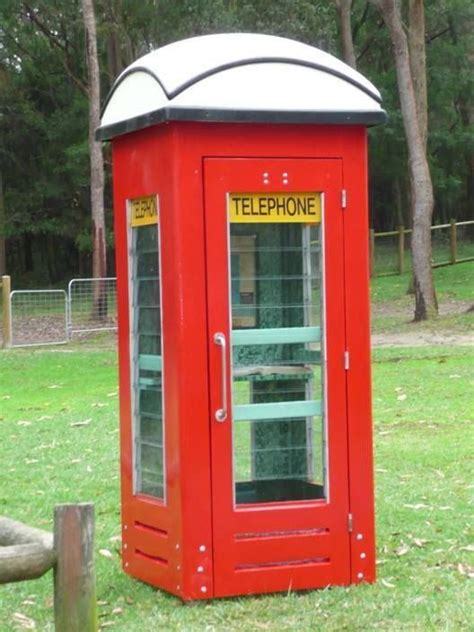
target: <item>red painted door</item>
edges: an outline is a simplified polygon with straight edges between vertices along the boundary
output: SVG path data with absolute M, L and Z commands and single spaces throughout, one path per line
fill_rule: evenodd
M 229 159 L 209 158 L 205 160 L 205 204 L 211 428 L 213 544 L 215 596 L 294 590 L 350 583 L 349 519 L 345 351 L 342 161 L 335 159 Z

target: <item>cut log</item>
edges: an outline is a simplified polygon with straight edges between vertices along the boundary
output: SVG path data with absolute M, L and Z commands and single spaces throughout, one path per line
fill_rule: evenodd
M 46 547 L 39 543 L 34 543 L 6 546 L 0 546 L 0 584 L 35 579 L 40 577 L 53 567 L 55 562 L 55 556 L 51 539 L 51 547 Z
M 39 578 L 55 565 L 55 555 L 53 545 L 53 535 L 40 529 L 34 528 L 5 517 L 0 517 L 0 584 Z

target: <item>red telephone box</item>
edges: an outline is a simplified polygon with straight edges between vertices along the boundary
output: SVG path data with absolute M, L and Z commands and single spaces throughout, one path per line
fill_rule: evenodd
M 139 59 L 119 76 L 106 105 L 98 138 L 112 140 L 119 324 L 123 568 L 127 573 L 188 600 L 339 585 L 375 580 L 370 384 L 367 201 L 367 127 L 385 120 L 378 92 L 364 77 L 333 57 L 307 45 L 277 37 L 246 34 L 202 36 L 166 46 Z

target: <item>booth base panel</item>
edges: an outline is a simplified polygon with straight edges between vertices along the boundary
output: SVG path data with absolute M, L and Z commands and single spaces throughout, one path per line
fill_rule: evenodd
M 325 498 L 323 486 L 296 479 L 270 479 L 257 481 L 241 482 L 236 483 L 236 504 L 259 503 L 323 499 Z

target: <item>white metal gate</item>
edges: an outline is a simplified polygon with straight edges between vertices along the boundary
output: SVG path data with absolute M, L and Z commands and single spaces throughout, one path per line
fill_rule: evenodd
M 117 330 L 116 278 L 112 277 L 99 278 L 73 279 L 68 283 L 68 332 L 69 338 L 78 333 Z
M 15 290 L 10 293 L 11 301 L 11 341 L 13 347 L 61 344 L 67 343 L 68 339 L 67 332 L 67 296 L 65 290 Z

